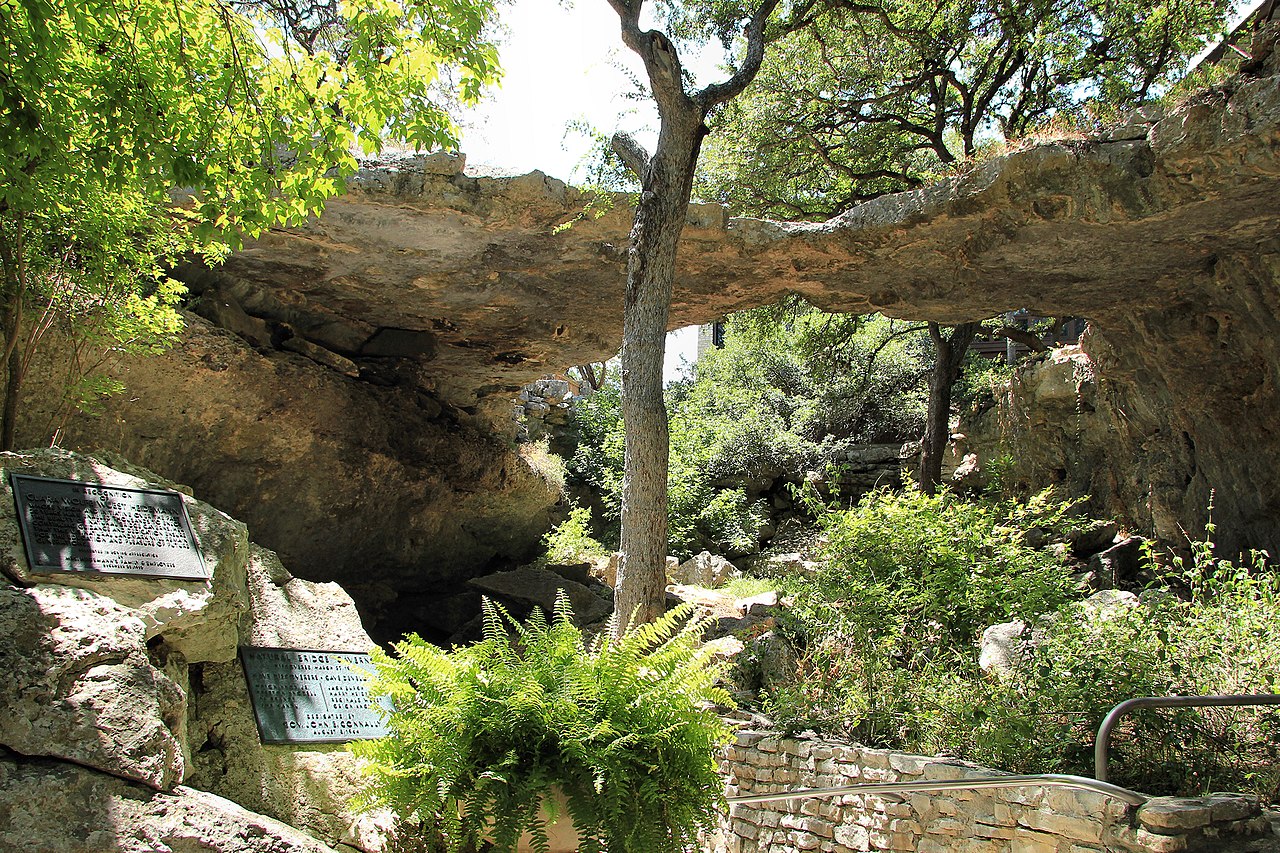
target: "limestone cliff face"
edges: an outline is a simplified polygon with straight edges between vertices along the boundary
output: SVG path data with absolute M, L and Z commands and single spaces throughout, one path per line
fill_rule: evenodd
M 538 479 L 501 445 L 510 403 L 520 386 L 546 372 L 613 354 L 620 338 L 625 251 L 632 213 L 622 198 L 608 214 L 556 229 L 582 212 L 587 197 L 540 172 L 512 179 L 468 176 L 459 158 L 437 156 L 369 164 L 349 192 L 306 228 L 271 231 L 213 271 L 186 269 L 198 312 L 235 336 L 196 324 L 186 347 L 163 361 L 127 366 L 131 397 L 111 402 L 100 421 L 73 423 L 63 434 L 73 446 L 112 447 L 197 488 L 244 519 L 305 577 L 389 585 L 428 595 L 431 585 L 532 545 L 549 501 Z M 1280 547 L 1280 435 L 1273 422 L 1280 405 L 1280 71 L 1272 45 L 1255 69 L 1163 116 L 1137 120 L 1097 139 L 1042 145 L 987 162 L 946 183 L 869 202 L 827 223 L 801 224 L 730 218 L 718 205 L 692 205 L 679 259 L 672 325 L 703 321 L 797 291 L 825 308 L 956 322 L 1018 309 L 1090 318 L 1094 332 L 1086 345 L 1098 369 L 1097 392 L 1116 412 L 1113 450 L 1096 475 L 1128 518 L 1164 537 L 1199 526 L 1212 487 L 1224 546 Z

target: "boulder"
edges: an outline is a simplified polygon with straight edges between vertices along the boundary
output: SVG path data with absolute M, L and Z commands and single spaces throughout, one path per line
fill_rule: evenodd
M 1077 528 L 1070 530 L 1067 534 L 1067 539 L 1074 556 L 1084 559 L 1089 557 L 1112 546 L 1115 541 L 1120 527 L 1113 521 L 1093 520 Z
M 746 642 L 744 646 L 735 656 L 735 665 L 729 674 L 735 689 L 752 694 L 796 684 L 799 654 L 788 640 L 773 630 L 767 630 Z
M 172 792 L 157 792 L 85 768 L 46 760 L 16 760 L 0 752 L 0 849 L 33 853 L 193 853 L 200 850 L 221 853 L 336 853 L 335 849 L 272 818 L 257 814 L 216 795 L 179 785 Z
M 984 629 L 979 645 L 979 665 L 983 672 L 1002 677 L 1011 674 L 1025 658 L 1027 650 L 1027 624 L 1021 620 L 1015 620 L 994 625 Z
M 724 557 L 713 555 L 707 551 L 702 552 L 679 564 L 673 572 L 669 572 L 668 577 L 672 583 L 717 588 L 722 586 L 730 579 L 739 575 L 738 569 Z
M 770 590 L 748 597 L 737 599 L 736 605 L 745 616 L 765 616 L 772 612 L 779 604 L 778 591 Z
M 962 492 L 979 492 L 985 484 L 985 479 L 978 456 L 972 453 L 965 455 L 952 472 L 950 478 L 950 485 L 956 490 Z
M 568 381 L 556 379 L 541 379 L 532 384 L 532 394 L 542 398 L 546 404 L 553 406 L 562 402 L 570 396 L 571 389 Z
M 244 566 L 248 550 L 248 533 L 244 525 L 187 493 L 187 489 L 119 459 L 109 457 L 109 462 L 55 448 L 0 454 L 0 503 L 11 508 L 14 504 L 9 474 L 15 472 L 47 478 L 80 480 L 110 486 L 174 490 L 181 495 L 205 566 L 211 577 L 208 581 L 143 578 L 125 575 L 98 575 L 79 573 L 33 573 L 28 566 L 16 516 L 11 510 L 0 514 L 0 569 L 20 585 L 43 584 L 85 589 L 111 599 L 134 612 L 143 623 L 147 640 L 163 635 L 166 643 L 192 661 L 227 661 L 235 658 L 238 622 L 246 609 Z
M 336 583 L 316 583 L 293 577 L 283 565 L 275 553 L 251 544 L 247 566 L 249 618 L 241 639 L 241 645 L 367 652 L 375 645 L 365 630 L 351 597 Z
M 792 686 L 796 683 L 799 657 L 793 645 L 783 636 L 772 630 L 764 633 L 751 642 L 749 647 L 757 657 L 762 687 L 767 690 L 785 686 Z
M 1097 592 L 1085 599 L 1081 604 L 1087 618 L 1094 620 L 1105 620 L 1124 614 L 1140 606 L 1140 599 L 1134 593 L 1112 589 L 1105 589 Z
M 178 685 L 153 664 L 149 657 L 143 616 L 96 592 L 66 587 L 41 586 L 29 589 L 0 588 L 0 672 L 0 745 L 24 756 L 47 756 L 68 760 L 159 789 L 169 790 L 182 781 L 185 767 L 180 727 L 186 715 L 186 697 Z
M 1127 537 L 1109 548 L 1090 557 L 1089 570 L 1097 579 L 1101 587 L 1108 588 L 1116 588 L 1134 584 L 1142 568 L 1144 545 L 1145 540 L 1141 537 Z
M 587 625 L 600 621 L 612 613 L 612 595 L 608 588 L 593 583 L 589 585 L 569 580 L 551 570 L 534 566 L 526 566 L 510 571 L 498 572 L 468 581 L 470 585 L 481 592 L 497 598 L 521 615 L 537 606 L 549 614 L 553 611 L 558 592 L 563 590 L 569 599 L 578 622 Z
M 189 783 L 305 831 L 331 845 L 346 844 L 369 852 L 385 848 L 390 821 L 385 812 L 362 816 L 350 804 L 365 784 L 356 759 L 340 744 L 311 743 L 267 746 L 260 742 L 247 687 L 240 662 L 205 663 L 191 681 L 196 710 L 189 727 L 193 756 Z M 352 600 L 336 583 L 313 583 L 291 576 L 273 552 L 251 545 L 247 571 L 250 612 L 241 640 L 244 645 L 338 651 L 368 652 L 375 645 L 365 631 Z

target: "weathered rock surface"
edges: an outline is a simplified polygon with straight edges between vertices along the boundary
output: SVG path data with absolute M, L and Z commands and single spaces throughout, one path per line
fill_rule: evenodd
M 990 626 L 983 631 L 979 643 L 979 666 L 984 672 L 1000 676 L 1005 676 L 1015 671 L 1020 664 L 1025 662 L 1028 626 L 1021 619 Z
M 471 426 L 464 411 L 442 405 L 425 390 L 356 380 L 289 352 L 255 351 L 243 339 L 192 317 L 182 345 L 163 357 L 125 361 L 118 369 L 130 392 L 108 402 L 100 416 L 72 418 L 61 435 L 64 446 L 92 453 L 113 452 L 192 488 L 206 500 L 248 524 L 258 542 L 274 551 L 301 578 L 338 582 L 361 603 L 366 623 L 382 639 L 395 639 L 408 630 L 442 638 L 451 632 L 433 625 L 436 599 L 496 565 L 531 559 L 560 496 L 557 486 L 535 467 L 538 460 Z M 19 440 L 47 445 L 57 399 L 33 395 Z M 56 381 L 47 373 L 37 373 L 32 386 Z
M 472 580 L 469 585 L 484 594 L 493 597 L 523 618 L 535 605 L 548 614 L 553 612 L 557 596 L 562 591 L 568 597 L 577 621 L 584 625 L 590 625 L 608 617 L 613 611 L 612 590 L 584 576 L 581 581 L 571 579 L 552 569 L 533 566 L 525 566 L 514 570 L 496 573 Z
M 672 571 L 667 572 L 670 583 L 702 586 L 713 589 L 721 587 L 731 579 L 740 575 L 738 568 L 722 556 L 714 555 L 707 551 L 702 551 L 680 564 Z
M 109 463 L 55 449 L 0 454 L 0 502 L 11 508 L 14 500 L 8 474 L 15 472 L 43 477 L 80 480 L 103 485 L 133 488 L 167 488 L 181 493 L 210 581 L 192 581 L 69 573 L 33 573 L 28 568 L 16 516 L 11 512 L 0 513 L 0 570 L 21 585 L 42 584 L 76 587 L 106 596 L 123 607 L 134 610 L 145 626 L 147 641 L 163 633 L 167 645 L 191 660 L 229 660 L 235 658 L 237 627 L 246 608 L 244 566 L 249 542 L 245 526 L 204 502 L 193 499 L 188 489 L 112 456 Z
M 214 576 L 207 582 L 176 582 L 115 575 L 31 575 L 19 541 L 13 500 L 0 501 L 0 549 L 13 582 L 0 581 L 0 733 L 0 814 L 23 826 L 58 821 L 63 809 L 42 789 L 32 794 L 45 799 L 24 803 L 10 783 L 49 787 L 67 780 L 72 804 L 89 795 L 98 799 L 88 816 L 109 808 L 115 819 L 94 825 L 76 819 L 34 833 L 49 850 L 246 851 L 326 850 L 340 845 L 372 853 L 385 849 L 391 822 L 387 813 L 356 814 L 350 804 L 362 785 L 356 759 L 339 744 L 261 745 L 237 649 L 241 645 L 366 652 L 373 646 L 350 597 L 337 585 L 292 578 L 275 554 L 250 543 L 244 525 L 187 496 L 188 510 Z M 141 468 L 55 451 L 0 455 L 0 467 L 21 467 L 29 473 L 136 487 L 173 487 Z M 105 780 L 109 775 L 173 794 L 166 800 Z M 280 834 L 263 814 L 285 822 L 323 842 L 302 841 L 295 830 Z M 14 584 L 49 577 L 62 581 L 23 587 Z M 215 793 L 258 814 L 232 810 Z M 0 849 L 4 849 L 8 826 L 0 819 Z M 250 834 L 240 841 L 225 840 L 242 830 Z M 54 759 L 94 771 L 61 767 Z M 182 782 L 211 794 L 179 788 Z
M 48 756 L 76 762 L 160 789 L 170 789 L 183 780 L 184 760 L 179 730 L 186 712 L 184 692 L 148 659 L 144 624 L 138 614 L 97 593 L 62 587 L 38 587 L 29 589 L 0 588 L 0 670 L 6 674 L 0 682 L 0 745 L 24 756 Z
M 340 744 L 261 745 L 245 680 L 239 661 L 201 665 L 191 683 L 193 711 L 188 727 L 193 761 L 188 783 L 304 830 L 332 845 L 344 844 L 374 852 L 383 848 L 390 823 L 385 814 L 361 815 L 350 806 L 362 784 L 357 760 Z M 362 626 L 352 599 L 335 583 L 315 583 L 292 577 L 274 553 L 251 545 L 247 571 L 250 613 L 241 635 L 241 645 L 337 651 L 368 652 L 374 645 Z
M 1141 569 L 1145 542 L 1141 537 L 1127 537 L 1111 547 L 1092 556 L 1089 563 L 1089 571 L 1093 574 L 1097 588 L 1132 588 L 1138 585 L 1138 577 Z
M 18 760 L 0 751 L 0 849 L 38 853 L 195 853 L 206 850 L 221 853 L 335 853 L 334 849 L 278 821 L 251 812 L 222 797 L 181 786 L 170 792 L 155 792 L 88 769 L 47 761 Z

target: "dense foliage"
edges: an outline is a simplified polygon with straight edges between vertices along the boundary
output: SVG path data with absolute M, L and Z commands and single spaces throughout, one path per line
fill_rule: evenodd
M 668 476 L 670 553 L 682 556 L 705 548 L 728 554 L 753 552 L 768 515 L 758 496 L 782 481 L 799 482 L 807 471 L 824 471 L 852 443 L 901 442 L 918 434 L 923 413 L 923 350 L 918 328 L 885 318 L 827 314 L 795 304 L 733 315 L 727 322 L 724 348 L 711 351 L 697 362 L 692 379 L 671 384 L 666 395 L 670 415 L 671 457 Z M 580 445 L 569 465 L 571 475 L 600 495 L 602 538 L 610 542 L 621 494 L 623 442 L 617 385 L 610 385 L 574 406 Z
M 86 0 L 15 0 L 0 15 L 0 246 L 0 322 L 8 384 L 0 443 L 10 442 L 20 382 L 39 336 L 28 331 L 54 319 L 70 320 L 72 334 L 97 332 L 130 347 L 140 326 L 150 347 L 175 330 L 177 289 L 163 277 L 164 267 L 180 253 L 198 252 L 215 259 L 240 237 L 276 224 L 301 222 L 319 210 L 356 169 L 355 151 L 377 152 L 388 138 L 426 149 L 456 144 L 446 106 L 455 95 L 472 100 L 497 74 L 496 53 L 483 34 L 494 10 L 490 0 L 418 0 L 348 4 L 202 0 Z
M 711 653 L 697 647 L 702 628 L 685 606 L 614 641 L 602 636 L 589 646 L 574 622 L 563 595 L 550 622 L 539 611 L 524 625 L 486 601 L 484 641 L 446 653 L 413 635 L 396 645 L 394 657 L 376 651 L 372 693 L 389 698 L 395 709 L 388 715 L 391 737 L 352 744 L 351 750 L 367 760 L 373 783 L 366 805 L 390 805 L 404 817 L 438 825 L 451 850 L 472 849 L 487 836 L 498 850 L 513 850 L 523 831 L 545 836 L 544 804 L 554 785 L 562 792 L 585 851 L 624 853 L 695 849 L 699 829 L 713 826 L 723 802 L 723 786 L 712 753 L 728 739 L 728 729 L 708 703 L 728 704 L 728 696 L 714 684 L 722 673 Z
M 1055 555 L 1027 547 L 1009 521 L 1007 508 L 911 490 L 900 493 L 873 491 L 848 511 L 832 511 L 823 520 L 829 538 L 817 574 L 798 579 L 792 628 L 806 650 L 804 679 L 772 697 L 773 712 L 790 725 L 833 727 L 875 745 L 924 746 L 930 736 L 921 728 L 942 697 L 929 694 L 935 677 L 976 670 L 974 644 L 984 627 L 1018 616 L 1029 619 L 1059 607 L 1075 593 L 1067 571 Z M 1037 514 L 1058 516 L 1056 509 Z
M 1199 543 L 1188 565 L 1175 560 L 1168 580 L 1184 592 L 1181 597 L 1164 588 L 1145 592 L 1140 605 L 1100 606 L 1088 602 L 1052 551 L 1029 548 L 1020 531 L 1031 526 L 1066 532 L 1076 519 L 1070 506 L 1041 498 L 1026 505 L 964 501 L 951 496 L 873 493 L 852 509 L 832 512 L 825 519 L 829 540 L 819 572 L 791 580 L 796 601 L 785 627 L 804 653 L 796 683 L 773 690 L 764 705 L 785 726 L 836 731 L 875 746 L 955 755 L 1011 771 L 1092 774 L 1092 748 L 1098 725 L 1116 703 L 1142 695 L 1274 692 L 1280 684 L 1274 665 L 1280 643 L 1271 627 L 1280 619 L 1280 582 L 1258 554 L 1247 567 L 1217 559 L 1208 543 Z M 1111 775 L 1114 781 L 1155 793 L 1193 793 L 1245 786 L 1273 798 L 1280 792 L 1280 766 L 1274 745 L 1278 714 L 1230 709 L 1141 712 L 1115 734 Z M 1014 619 L 1028 624 L 1023 651 L 1009 672 L 984 673 L 978 666 L 977 640 L 986 626 Z
M 1015 139 L 1049 123 L 1093 126 L 1119 109 L 1149 100 L 1184 72 L 1186 60 L 1222 29 L 1229 4 L 1223 0 L 1175 0 L 1156 3 L 1042 0 L 1012 4 L 995 0 L 875 0 L 871 2 L 827 1 L 808 4 L 796 30 L 772 45 L 753 87 L 724 111 L 706 147 L 704 194 L 729 201 L 754 214 L 825 218 L 875 195 L 912 188 L 950 173 L 984 145 Z

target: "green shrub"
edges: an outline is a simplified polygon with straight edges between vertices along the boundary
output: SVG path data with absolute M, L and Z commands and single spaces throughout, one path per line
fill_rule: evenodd
M 544 552 L 539 562 L 546 564 L 565 564 L 607 555 L 607 549 L 591 535 L 591 509 L 583 507 L 574 507 L 566 519 L 543 537 Z
M 390 737 L 351 744 L 352 751 L 366 760 L 373 781 L 364 806 L 390 806 L 405 818 L 435 822 L 451 850 L 474 849 L 486 835 L 499 850 L 512 850 L 524 830 L 545 840 L 544 796 L 559 785 L 586 851 L 625 853 L 694 849 L 699 829 L 713 826 L 723 804 L 723 788 L 712 753 L 728 740 L 728 729 L 708 703 L 729 704 L 728 694 L 714 685 L 723 670 L 698 644 L 701 626 L 683 607 L 615 642 L 602 637 L 589 646 L 573 623 L 567 600 L 562 596 L 550 623 L 538 612 L 523 626 L 486 601 L 484 641 L 446 653 L 412 635 L 395 646 L 396 657 L 375 651 L 371 693 L 391 699 Z
M 1172 578 L 1185 596 L 1161 589 L 1149 590 L 1138 608 L 1117 607 L 1101 615 L 1081 601 L 1063 566 L 1021 544 L 1020 529 L 1030 526 L 1068 527 L 1087 521 L 1071 514 L 1071 504 L 1041 497 L 1027 504 L 966 503 L 951 497 L 875 493 L 853 509 L 828 515 L 828 560 L 815 576 L 788 581 L 798 600 L 781 625 L 804 651 L 800 679 L 763 697 L 766 710 L 790 730 L 814 728 L 848 735 L 871 745 L 929 753 L 946 753 L 1014 772 L 1093 774 L 1093 741 L 1101 721 L 1116 704 L 1138 696 L 1277 692 L 1280 688 L 1280 631 L 1280 581 L 1260 553 L 1240 563 L 1217 558 L 1209 542 L 1194 543 L 1190 562 L 1174 560 Z M 1280 794 L 1280 711 L 1230 708 L 1139 711 L 1114 733 L 1110 774 L 1113 781 L 1152 793 L 1192 795 L 1223 789 L 1247 789 L 1273 800 Z M 989 676 L 977 667 L 977 637 L 986 626 L 1016 618 L 1029 623 L 1033 639 L 1011 673 Z
M 1092 746 L 1098 725 L 1113 706 L 1136 696 L 1275 693 L 1280 685 L 1274 662 L 1280 658 L 1280 582 L 1259 553 L 1241 563 L 1217 558 L 1208 540 L 1194 543 L 1191 565 L 1175 559 L 1173 580 L 1186 590 L 1185 599 L 1164 591 L 1148 592 L 1141 607 L 1100 618 L 1085 618 L 1077 606 L 1057 612 L 1025 663 L 984 702 L 987 718 L 974 737 L 974 756 L 979 760 L 1000 760 L 1003 766 L 1040 772 L 1049 767 L 1093 775 Z M 1275 739 L 1280 717 L 1274 709 L 1223 709 L 1138 710 L 1112 735 L 1111 779 L 1153 793 L 1195 795 L 1213 790 L 1246 788 L 1273 800 L 1280 794 L 1280 762 Z M 1013 734 L 1030 731 L 1035 735 L 1020 744 Z
M 804 607 L 839 623 L 842 629 L 867 634 L 904 662 L 942 648 L 969 647 L 986 626 L 1018 616 L 1030 617 L 1050 611 L 1079 592 L 1058 557 L 1024 545 L 1019 530 L 1007 525 L 1008 510 L 992 503 L 966 501 L 947 494 L 929 496 L 915 490 L 896 492 L 879 490 L 864 497 L 852 510 L 830 513 L 824 522 L 828 539 L 823 562 L 804 598 Z

